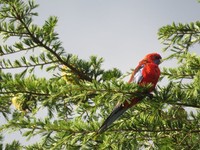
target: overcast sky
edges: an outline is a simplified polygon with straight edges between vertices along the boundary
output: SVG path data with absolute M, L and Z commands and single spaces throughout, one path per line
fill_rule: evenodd
M 160 53 L 163 57 L 167 55 L 161 51 L 163 46 L 158 39 L 157 33 L 159 28 L 165 25 L 175 22 L 187 23 L 200 20 L 200 4 L 195 0 L 120 0 L 47 0 L 49 1 L 41 0 L 35 0 L 40 6 L 35 10 L 39 13 L 39 17 L 34 18 L 35 23 L 42 25 L 49 16 L 57 16 L 59 20 L 58 25 L 56 29 L 66 51 L 77 55 L 81 58 L 87 59 L 92 55 L 96 55 L 105 59 L 104 68 L 110 68 L 117 67 L 124 73 L 135 67 L 138 63 L 147 53 L 156 52 Z M 170 62 L 166 62 L 160 65 L 162 66 L 169 66 Z M 8 137 L 8 141 L 16 138 L 16 136 Z
M 139 60 L 143 58 L 147 53 L 158 52 L 163 56 L 167 55 L 161 51 L 164 46 L 160 42 L 157 35 L 158 29 L 163 26 L 168 24 L 172 24 L 172 22 L 180 23 L 187 23 L 199 20 L 200 8 L 200 4 L 195 0 L 127 0 L 57 0 L 59 1 L 51 0 L 46 1 L 38 0 L 35 1 L 41 5 L 38 9 L 39 15 L 35 21 L 40 24 L 43 24 L 45 19 L 51 15 L 58 16 L 59 20 L 58 25 L 56 29 L 66 51 L 67 52 L 75 54 L 82 58 L 87 59 L 92 55 L 96 55 L 105 59 L 104 68 L 110 68 L 117 67 L 125 73 L 136 66 Z

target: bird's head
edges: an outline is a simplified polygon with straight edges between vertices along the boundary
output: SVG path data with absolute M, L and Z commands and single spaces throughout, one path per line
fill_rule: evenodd
M 148 62 L 154 63 L 158 65 L 161 63 L 162 56 L 161 58 L 160 54 L 156 53 L 151 53 L 147 55 L 146 55 L 144 59 L 145 60 Z

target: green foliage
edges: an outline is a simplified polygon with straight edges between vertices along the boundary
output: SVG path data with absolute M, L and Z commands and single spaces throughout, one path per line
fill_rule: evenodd
M 15 140 L 10 144 L 6 144 L 5 146 L 5 150 L 22 150 L 22 145 L 21 147 L 19 141 L 15 141 Z
M 165 26 L 160 29 L 158 33 L 159 37 L 166 46 L 163 50 L 171 50 L 173 53 L 165 60 L 172 59 L 177 59 L 177 67 L 173 68 L 163 68 L 162 75 L 163 77 L 167 77 L 171 82 L 167 87 L 160 87 L 158 95 L 160 99 L 158 101 L 167 103 L 167 114 L 171 119 L 167 121 L 167 125 L 174 130 L 181 129 L 181 131 L 173 134 L 169 137 L 174 139 L 172 141 L 166 142 L 172 144 L 171 147 L 172 148 L 180 149 L 184 147 L 184 149 L 199 149 L 198 139 L 200 138 L 199 133 L 199 125 L 200 93 L 200 89 L 199 85 L 200 81 L 200 58 L 197 54 L 189 52 L 194 46 L 200 42 L 200 25 L 199 21 L 188 24 L 174 24 Z M 160 144 L 163 145 L 163 143 Z
M 200 22 L 196 22 L 188 24 L 174 24 L 165 26 L 160 29 L 158 33 L 159 39 L 166 45 L 165 50 L 171 50 L 172 54 L 164 60 L 173 59 L 177 60 L 177 67 L 173 68 L 163 68 L 161 78 L 168 78 L 169 82 L 166 86 L 158 87 L 154 94 L 153 98 L 146 97 L 140 103 L 129 110 L 104 133 L 97 134 L 98 129 L 103 121 L 112 110 L 116 103 L 131 99 L 134 96 L 144 96 L 142 93 L 150 87 L 142 88 L 135 84 L 128 84 L 121 79 L 122 74 L 119 70 L 115 68 L 108 70 L 102 69 L 103 58 L 92 56 L 87 60 L 83 60 L 72 54 L 67 53 L 63 47 L 55 30 L 56 25 L 58 20 L 57 17 L 49 17 L 41 27 L 33 23 L 33 18 L 38 15 L 34 10 L 38 5 L 31 0 L 27 1 L 19 0 L 0 0 L 0 34 L 6 42 L 0 46 L 0 77 L 1 82 L 0 101 L 0 112 L 6 118 L 6 122 L 0 125 L 0 133 L 3 135 L 4 131 L 20 131 L 21 135 L 31 141 L 33 136 L 40 136 L 41 140 L 31 145 L 14 141 L 10 144 L 3 144 L 3 139 L 1 139 L 0 149 L 4 146 L 7 149 L 74 149 L 140 149 L 144 148 L 149 149 L 199 149 L 200 131 L 200 115 L 199 111 L 200 107 L 200 58 L 197 54 L 190 53 L 190 47 L 200 42 L 199 37 Z M 13 108 L 12 100 L 14 97 L 20 109 Z M 41 72 L 49 75 L 46 77 L 41 77 Z

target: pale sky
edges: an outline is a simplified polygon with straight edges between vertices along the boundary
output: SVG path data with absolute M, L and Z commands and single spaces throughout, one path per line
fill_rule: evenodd
M 104 68 L 110 68 L 117 67 L 124 73 L 135 67 L 142 58 L 148 53 L 154 52 L 158 52 L 163 56 L 167 55 L 161 51 L 164 46 L 160 42 L 157 35 L 158 29 L 164 25 L 171 24 L 174 22 L 189 23 L 200 19 L 200 4 L 195 0 L 152 0 L 154 1 L 146 0 L 61 0 L 57 1 L 53 0 L 44 1 L 40 0 L 35 1 L 41 5 L 37 10 L 39 12 L 39 16 L 35 21 L 41 25 L 47 17 L 51 15 L 58 16 L 59 20 L 57 28 L 57 31 L 66 51 L 77 55 L 81 58 L 87 59 L 92 55 L 96 55 L 105 59 Z
M 92 55 L 96 55 L 105 59 L 103 68 L 111 68 L 116 67 L 125 73 L 136 66 L 141 59 L 148 53 L 155 52 L 159 52 L 163 57 L 167 55 L 161 51 L 164 46 L 160 42 L 157 35 L 158 29 L 164 25 L 171 24 L 175 22 L 187 23 L 200 20 L 200 4 L 195 0 L 127 0 L 50 0 L 46 1 L 44 0 L 37 0 L 35 1 L 41 5 L 35 10 L 39 13 L 39 17 L 33 18 L 36 24 L 42 25 L 47 18 L 52 15 L 54 16 L 58 16 L 59 21 L 56 29 L 66 51 L 77 55 L 81 58 L 87 59 Z M 8 141 L 18 138 L 17 136 L 8 136 L 6 140 Z M 170 62 L 161 63 L 161 67 L 170 66 Z

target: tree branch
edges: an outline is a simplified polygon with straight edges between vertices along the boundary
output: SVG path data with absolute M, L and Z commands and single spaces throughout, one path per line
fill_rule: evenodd
M 29 91 L 11 91 L 7 92 L 8 91 L 4 92 L 0 92 L 0 94 L 15 94 L 22 93 L 34 95 L 41 96 L 50 96 L 50 94 L 46 93 L 40 93 Z
M 53 61 L 51 62 L 41 63 L 33 65 L 34 64 L 25 65 L 19 66 L 13 67 L 15 66 L 11 67 L 5 67 L 1 66 L 0 69 L 11 69 L 24 68 L 37 67 L 37 66 L 48 65 L 53 63 L 57 63 L 59 61 Z
M 185 131 L 187 130 L 181 129 L 170 129 L 158 130 L 154 130 L 142 129 L 144 130 L 136 129 L 126 129 L 116 130 L 112 129 L 114 130 L 108 130 L 105 132 L 149 132 L 154 133 L 165 132 L 163 133 L 170 132 L 178 132 Z M 200 133 L 200 130 L 188 130 L 188 132 L 193 133 Z
M 58 61 L 65 65 L 70 69 L 76 74 L 81 78 L 79 79 L 85 80 L 91 82 L 92 82 L 92 79 L 86 75 L 82 72 L 76 69 L 76 68 L 69 64 L 61 58 L 59 54 L 58 54 L 49 47 L 46 45 L 32 34 L 30 30 L 29 29 L 29 28 L 23 20 L 16 10 L 14 5 L 12 6 L 15 11 L 16 15 L 16 19 L 18 19 L 24 27 L 25 28 L 27 32 L 36 44 L 37 44 L 42 47 L 43 47 L 50 52 L 56 57 Z
M 174 105 L 182 106 L 187 107 L 200 108 L 200 105 L 196 105 L 183 103 L 179 103 L 167 102 L 167 104 Z
M 3 52 L 2 54 L 1 52 L 1 56 L 13 54 L 18 53 L 22 51 L 27 51 L 35 48 L 39 46 L 37 45 L 33 46 L 31 46 L 26 48 L 22 48 L 22 49 L 10 52 L 6 53 Z

